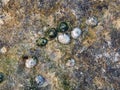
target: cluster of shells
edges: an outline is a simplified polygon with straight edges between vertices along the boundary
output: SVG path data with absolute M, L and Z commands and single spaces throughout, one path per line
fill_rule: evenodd
M 82 33 L 81 29 L 78 27 L 74 28 L 71 32 L 71 36 L 67 34 L 67 30 L 68 32 L 69 30 L 70 29 L 68 24 L 66 23 L 68 22 L 61 22 L 58 27 L 59 28 L 52 28 L 50 29 L 46 32 L 47 38 L 45 37 L 40 38 L 36 41 L 38 46 L 45 46 L 47 44 L 48 40 L 49 38 L 49 40 L 53 39 L 57 37 L 58 41 L 62 44 L 69 44 L 71 40 L 71 37 L 74 39 L 80 38 L 79 37 Z
M 45 46 L 47 44 L 48 40 L 49 39 L 53 39 L 57 37 L 58 41 L 62 44 L 69 44 L 71 40 L 70 41 L 71 37 L 74 39 L 75 39 L 79 38 L 82 33 L 81 29 L 78 27 L 74 28 L 71 32 L 71 36 L 68 35 L 67 32 L 69 29 L 69 25 L 65 22 L 61 22 L 58 28 L 58 30 L 54 28 L 49 29 L 46 33 L 48 38 L 48 39 L 44 37 L 41 37 L 37 40 L 36 41 L 37 46 Z M 37 62 L 37 60 L 33 58 L 30 58 L 26 59 L 25 67 L 26 66 L 28 68 L 34 68 L 32 67 L 36 66 Z M 59 32 L 61 33 L 58 33 Z
M 37 41 L 36 39 L 36 43 L 38 46 L 42 46 L 42 47 L 46 45 L 48 41 L 48 39 L 50 40 L 56 38 L 57 36 L 58 41 L 62 44 L 69 44 L 71 40 L 70 41 L 71 37 L 74 39 L 80 38 L 79 37 L 82 33 L 81 29 L 77 27 L 72 30 L 71 32 L 71 36 L 68 35 L 67 32 L 69 29 L 69 25 L 65 22 L 61 22 L 58 28 L 58 30 L 54 28 L 49 29 L 46 33 L 47 37 L 48 38 L 45 37 L 40 37 Z M 33 57 L 29 57 L 31 58 L 27 58 L 25 61 L 26 61 L 25 64 L 26 68 L 30 69 L 36 66 L 37 64 L 37 59 Z M 35 82 L 36 80 L 37 85 L 41 87 L 46 81 L 44 77 L 40 75 L 39 75 L 35 77 Z M 69 60 L 68 61 L 66 64 L 68 67 L 74 66 L 75 62 L 75 60 L 73 59 Z
M 67 22 L 61 22 L 58 26 L 57 28 L 50 28 L 46 33 L 46 37 L 41 37 L 37 39 L 39 40 L 36 40 L 36 45 L 41 47 L 45 46 L 48 42 L 48 40 L 51 40 L 57 38 L 58 42 L 62 44 L 69 44 L 71 41 L 71 39 L 77 39 L 81 36 L 82 32 L 82 30 L 78 27 L 76 27 L 71 30 L 70 29 L 70 28 Z M 33 57 L 31 57 L 27 58 L 29 57 L 25 58 L 25 67 L 29 69 L 34 68 L 37 64 L 37 60 L 38 62 L 37 58 Z M 41 75 L 37 75 L 39 76 L 36 76 L 34 80 L 35 80 L 35 81 L 39 88 L 40 87 L 44 85 L 46 81 L 44 77 Z M 86 24 L 93 26 L 97 25 L 97 19 L 94 17 L 90 18 L 86 21 Z M 75 60 L 73 59 L 69 59 L 67 63 L 65 64 L 69 67 L 74 66 L 75 62 Z M 4 53 L 8 52 L 7 51 L 6 47 L 2 47 L 4 48 L 1 48 L 0 53 L 4 54 Z M 0 81 L 1 83 L 4 79 L 4 74 L 0 72 Z M 67 34 L 67 32 L 70 32 L 70 34 Z
M 63 44 L 67 44 L 70 43 L 70 36 L 68 34 L 64 33 L 60 34 L 58 36 L 58 41 Z M 74 39 L 80 38 L 78 37 L 80 36 L 82 32 L 80 28 L 77 27 L 75 28 L 71 31 L 71 37 Z

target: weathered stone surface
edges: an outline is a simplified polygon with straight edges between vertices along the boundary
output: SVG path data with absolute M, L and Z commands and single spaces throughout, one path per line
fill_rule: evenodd
M 0 70 L 4 75 L 4 80 L 0 84 L 0 90 L 120 90 L 120 0 L 0 0 Z M 45 46 L 41 47 L 36 45 L 36 40 L 43 36 L 47 38 L 45 32 L 51 28 L 58 29 L 60 22 L 65 22 L 69 25 L 69 29 L 64 32 L 71 36 L 71 31 L 76 27 L 80 28 L 82 32 L 81 36 L 76 39 L 70 38 L 69 44 L 63 44 L 59 43 L 57 38 L 50 40 L 48 38 L 48 42 Z M 25 67 L 26 59 L 34 56 L 38 59 L 36 66 L 29 69 Z M 38 86 L 35 81 L 35 77 L 39 75 L 44 77 L 47 83 L 41 87 Z M 90 17 L 95 17 L 97 21 L 90 23 L 86 22 L 87 20 L 91 22 Z M 70 58 L 75 60 L 72 62 L 68 61 Z M 23 58 L 23 55 L 28 56 Z M 72 66 L 69 65 L 73 62 Z M 59 31 L 57 36 L 60 34 Z

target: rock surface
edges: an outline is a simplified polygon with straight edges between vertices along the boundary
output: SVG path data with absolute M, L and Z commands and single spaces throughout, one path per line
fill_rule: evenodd
M 0 0 L 0 49 L 2 49 L 3 53 L 0 53 L 0 70 L 4 75 L 4 80 L 0 84 L 0 90 L 120 90 L 120 0 Z M 42 47 L 36 46 L 36 40 L 41 37 L 46 37 L 45 32 L 51 28 L 58 28 L 60 22 L 65 22 L 69 25 L 69 29 L 64 33 L 71 34 L 71 30 L 75 27 L 79 27 L 82 31 L 81 36 L 75 40 L 70 37 L 71 39 L 70 43 L 66 45 L 60 44 L 56 38 L 52 40 L 48 41 L 46 45 Z M 23 55 L 27 55 L 31 57 L 33 56 L 37 57 L 38 61 L 36 66 L 32 68 L 28 69 L 25 66 L 25 61 L 22 57 Z M 47 84 L 43 87 L 39 87 L 35 82 L 35 77 L 39 75 L 43 76 L 47 80 Z M 67 58 L 74 58 L 75 62 L 74 66 L 70 67 L 66 67 L 66 63 L 70 63 Z M 95 21 L 90 19 L 90 17 L 96 17 Z M 88 19 L 89 23 L 85 23 Z

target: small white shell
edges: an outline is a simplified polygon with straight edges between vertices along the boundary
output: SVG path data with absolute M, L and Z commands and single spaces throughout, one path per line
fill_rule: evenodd
M 98 22 L 98 21 L 96 17 L 89 17 L 88 21 L 87 19 L 86 22 L 87 25 L 96 26 Z
M 1 48 L 0 51 L 3 55 L 4 54 L 7 52 L 7 48 L 5 46 Z
M 75 64 L 75 60 L 73 59 L 71 59 L 67 61 L 66 66 L 71 67 L 73 67 Z
M 71 34 L 72 38 L 76 39 L 80 36 L 82 32 L 81 29 L 77 27 L 78 28 L 74 28 L 71 32 Z
M 25 66 L 28 68 L 33 68 L 37 63 L 37 61 L 32 58 L 30 58 L 26 60 Z
M 58 37 L 58 41 L 63 44 L 67 44 L 70 43 L 70 36 L 66 34 L 59 34 Z

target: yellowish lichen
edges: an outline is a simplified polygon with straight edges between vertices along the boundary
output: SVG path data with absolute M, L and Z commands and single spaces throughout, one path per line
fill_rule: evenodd
M 89 28 L 88 32 L 84 39 L 83 40 L 82 44 L 85 46 L 87 46 L 87 47 L 91 45 L 95 42 L 97 38 L 95 29 L 91 28 Z

